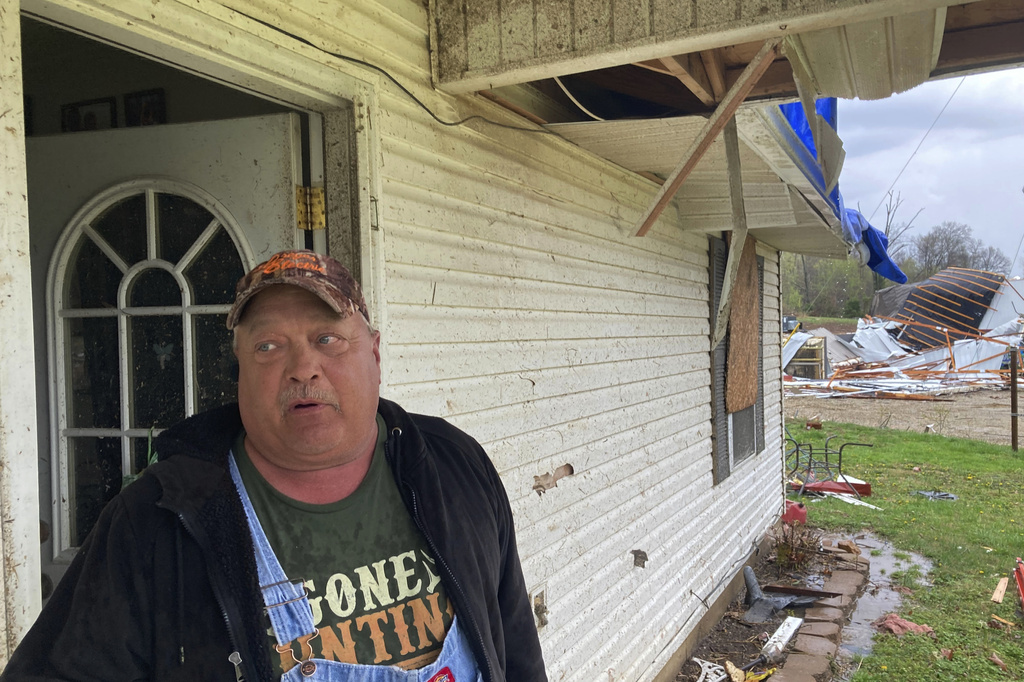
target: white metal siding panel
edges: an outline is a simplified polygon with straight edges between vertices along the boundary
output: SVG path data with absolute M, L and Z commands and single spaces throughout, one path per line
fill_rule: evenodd
M 385 98 L 382 137 L 384 194 L 381 205 L 387 308 L 387 394 L 412 409 L 443 415 L 482 441 L 502 475 L 516 514 L 520 548 L 529 584 L 544 585 L 551 619 L 541 634 L 551 678 L 588 681 L 611 673 L 617 679 L 649 679 L 658 672 L 658 663 L 696 624 L 705 608 L 693 594 L 713 599 L 778 514 L 782 502 L 779 424 L 767 425 L 768 453 L 739 464 L 732 478 L 715 488 L 711 481 L 707 240 L 663 219 L 652 240 L 627 238 L 626 231 L 655 189 L 646 182 L 564 143 L 515 132 L 439 129 L 401 101 Z M 765 368 L 778 367 L 769 354 L 779 352 L 775 251 L 763 249 L 770 256 L 766 271 Z M 532 490 L 534 478 L 570 462 L 576 471 L 540 496 Z M 767 384 L 766 414 L 777 415 L 778 392 Z M 651 557 L 645 569 L 633 566 L 632 549 L 644 550 Z

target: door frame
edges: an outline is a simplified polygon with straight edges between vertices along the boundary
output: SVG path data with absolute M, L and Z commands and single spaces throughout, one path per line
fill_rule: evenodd
M 217 3 L 200 2 L 189 5 L 175 2 L 152 3 L 147 0 L 21 0 L 21 14 L 86 36 L 201 77 L 324 117 L 324 143 L 328 150 L 350 148 L 356 161 L 342 165 L 327 163 L 323 171 L 331 218 L 348 213 L 353 234 L 330 235 L 327 252 L 340 256 L 361 278 L 371 317 L 382 327 L 385 312 L 380 294 L 383 277 L 378 231 L 370 229 L 373 205 L 380 195 L 378 101 L 380 74 L 334 56 Z M 352 207 L 330 206 L 331 191 L 345 191 Z M 349 145 L 333 144 L 348 135 Z M 351 243 L 358 243 L 358 253 L 352 253 Z M 355 182 L 348 173 L 355 168 Z
M 176 2 L 154 3 L 144 0 L 20 0 L 20 13 L 213 81 L 323 117 L 324 148 L 351 150 L 344 163 L 325 164 L 324 181 L 329 198 L 333 191 L 344 193 L 343 201 L 328 202 L 329 217 L 344 216 L 345 234 L 329 234 L 329 240 L 315 239 L 314 243 L 338 254 L 361 278 L 369 309 L 379 328 L 384 325 L 382 235 L 370 222 L 381 190 L 378 124 L 380 75 L 327 53 L 216 3 L 202 1 L 187 5 Z M 40 603 L 40 585 L 36 577 L 40 556 L 20 562 L 39 541 L 37 525 L 26 521 L 3 529 L 4 564 L 17 563 L 29 574 L 21 578 L 6 570 L 3 584 L 6 616 L 0 619 L 6 646 L 0 646 L 0 669 L 36 617 Z M 0 471 L 6 471 L 5 491 L 16 481 L 38 481 L 38 459 L 22 457 L 6 447 L 0 450 Z M 8 168 L 8 172 L 21 172 L 24 183 L 25 161 Z M 35 352 L 49 347 L 49 340 L 36 340 Z

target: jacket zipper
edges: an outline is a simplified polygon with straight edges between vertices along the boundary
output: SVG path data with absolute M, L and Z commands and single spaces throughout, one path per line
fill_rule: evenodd
M 432 538 L 426 529 L 420 517 L 416 492 L 411 485 L 403 480 L 403 484 L 409 491 L 412 502 L 412 513 L 413 519 L 426 541 L 435 559 L 441 566 L 451 581 L 463 603 L 467 604 L 466 616 L 484 655 L 484 659 L 487 669 L 489 682 L 497 682 L 495 677 L 494 672 L 481 631 L 477 625 L 468 605 L 469 601 L 456 577 L 438 550 Z M 396 460 L 396 454 L 392 449 L 392 460 Z M 401 436 L 401 430 L 398 430 L 398 435 Z
M 212 590 L 216 599 L 229 636 L 230 641 L 234 650 L 227 660 L 234 665 L 236 682 L 244 682 L 247 678 L 242 670 L 247 667 L 240 654 L 241 648 L 238 644 L 238 639 L 229 617 L 225 604 L 225 599 L 222 586 L 219 577 L 215 577 L 215 572 L 210 572 Z M 186 519 L 184 513 L 176 512 L 179 519 L 189 536 L 201 547 L 204 546 L 199 541 L 198 537 Z M 257 679 L 254 675 L 252 679 Z

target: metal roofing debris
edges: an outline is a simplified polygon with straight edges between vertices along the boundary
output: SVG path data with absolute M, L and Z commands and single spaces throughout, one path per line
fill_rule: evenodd
M 983 328 L 982 324 L 988 312 L 996 310 L 994 298 L 1003 296 L 1004 275 L 989 272 L 956 268 L 949 268 L 918 284 L 908 296 L 899 312 L 893 316 L 896 320 L 921 324 L 911 325 L 904 329 L 901 340 L 919 347 L 931 347 L 965 338 Z
M 908 299 L 900 318 L 866 318 L 858 321 L 857 331 L 849 342 L 822 329 L 807 333 L 796 332 L 788 338 L 783 350 L 783 358 L 796 358 L 801 346 L 817 336 L 825 337 L 833 370 L 828 378 L 819 380 L 793 377 L 786 362 L 787 372 L 785 379 L 787 395 L 813 393 L 826 397 L 879 397 L 913 399 L 936 399 L 941 395 L 988 386 L 1004 385 L 1009 379 L 1007 370 L 1002 369 L 1008 351 L 1021 346 L 1024 322 L 1017 309 L 1024 310 L 1024 300 L 1012 282 L 992 273 L 952 268 L 922 283 Z M 954 329 L 923 320 L 939 308 L 953 313 L 955 305 L 964 322 Z M 953 293 L 939 298 L 921 285 L 934 288 L 940 284 Z M 839 354 L 844 352 L 857 354 L 855 359 L 839 360 Z M 994 329 L 982 326 L 996 322 Z

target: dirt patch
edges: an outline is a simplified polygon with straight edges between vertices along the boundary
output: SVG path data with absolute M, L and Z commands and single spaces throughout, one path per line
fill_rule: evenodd
M 824 398 L 813 396 L 787 396 L 784 401 L 784 411 L 786 419 L 808 420 L 814 418 L 824 421 L 851 423 L 874 428 L 885 428 L 923 432 L 930 426 L 932 431 L 941 435 L 979 440 L 1007 446 L 1011 445 L 1010 390 L 982 390 L 945 396 L 936 401 L 921 401 L 868 398 Z M 1019 399 L 1024 402 L 1024 391 Z M 1020 425 L 1024 430 L 1024 419 Z

